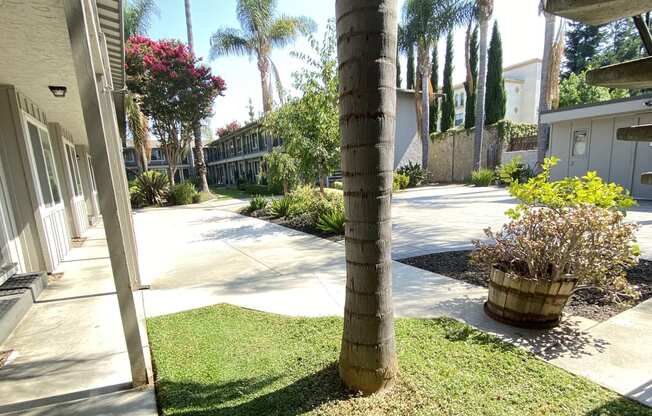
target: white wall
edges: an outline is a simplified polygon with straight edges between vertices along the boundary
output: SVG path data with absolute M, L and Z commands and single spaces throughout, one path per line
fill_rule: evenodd
M 414 94 L 412 91 L 402 90 L 397 90 L 396 115 L 395 152 L 394 169 L 404 165 L 409 162 L 422 164 L 422 149 L 421 144 L 417 130 L 417 123 Z
M 501 164 L 507 164 L 512 160 L 517 157 L 521 157 L 521 162 L 528 165 L 532 170 L 536 166 L 537 158 L 537 150 L 527 150 L 525 151 L 512 151 L 508 152 L 506 151 L 502 152 L 501 159 Z

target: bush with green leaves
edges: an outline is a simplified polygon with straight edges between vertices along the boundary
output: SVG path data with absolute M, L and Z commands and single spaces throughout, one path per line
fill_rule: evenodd
M 170 190 L 167 198 L 169 203 L 173 205 L 185 205 L 192 204 L 195 197 L 195 195 L 199 195 L 193 183 L 188 181 L 173 186 Z
M 292 200 L 290 196 L 285 196 L 279 199 L 273 199 L 270 204 L 269 209 L 271 215 L 276 218 L 281 218 L 289 216 L 290 209 L 292 205 Z
M 395 171 L 393 178 L 393 183 L 392 187 L 393 191 L 396 191 L 406 189 L 409 185 L 409 183 L 410 179 L 408 175 L 403 174 L 396 172 Z
M 341 181 L 334 181 L 332 184 L 332 188 L 335 189 L 339 190 L 343 190 L 343 182 Z
M 336 234 L 344 234 L 345 230 L 345 213 L 343 209 L 336 209 L 322 213 L 317 217 L 316 227 L 320 230 L 324 232 Z
M 570 177 L 555 181 L 550 181 L 550 169 L 558 163 L 558 158 L 552 157 L 544 160 L 541 173 L 522 184 L 514 182 L 509 187 L 509 193 L 521 202 L 516 208 L 507 211 L 508 216 L 517 219 L 524 208 L 529 206 L 548 207 L 554 209 L 560 209 L 568 207 L 577 207 L 583 205 L 589 205 L 612 210 L 625 210 L 637 204 L 626 189 L 616 183 L 606 183 L 592 170 L 582 177 Z
M 168 195 L 170 187 L 170 182 L 166 174 L 160 172 L 155 170 L 150 170 L 139 175 L 133 182 L 133 184 L 130 188 L 130 195 L 132 202 L 135 201 L 141 206 L 162 205 L 166 199 Z
M 420 185 L 426 178 L 427 174 L 426 170 L 422 168 L 420 164 L 409 161 L 408 164 L 402 166 L 398 168 L 396 172 L 400 174 L 408 176 L 409 180 L 408 187 L 415 187 Z
M 250 201 L 250 203 L 248 209 L 249 212 L 253 212 L 261 210 L 266 208 L 268 204 L 268 201 L 264 196 L 260 195 L 255 195 Z
M 474 185 L 478 187 L 485 187 L 489 186 L 494 182 L 495 178 L 494 171 L 490 169 L 481 169 L 472 172 L 471 175 L 470 182 Z
M 520 183 L 526 183 L 534 174 L 533 170 L 526 164 L 522 162 L 522 157 L 516 156 L 507 163 L 502 164 L 496 168 L 496 175 L 500 183 L 504 185 L 510 185 L 515 182 Z

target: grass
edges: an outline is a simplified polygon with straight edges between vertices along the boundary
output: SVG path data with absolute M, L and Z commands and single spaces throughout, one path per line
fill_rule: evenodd
M 247 415 L 549 415 L 633 416 L 652 415 L 652 410 L 548 364 L 517 348 L 453 320 L 400 319 L 396 321 L 397 346 L 401 371 L 399 382 L 390 393 L 365 397 L 347 394 L 339 381 L 336 364 L 339 351 L 342 323 L 341 318 L 292 318 L 253 311 L 227 305 L 218 305 L 147 320 L 157 378 L 156 388 L 159 407 L 164 415 L 204 416 Z
M 223 200 L 228 199 L 241 199 L 248 198 L 251 196 L 246 192 L 235 188 L 217 187 L 210 187 L 211 191 L 217 199 Z

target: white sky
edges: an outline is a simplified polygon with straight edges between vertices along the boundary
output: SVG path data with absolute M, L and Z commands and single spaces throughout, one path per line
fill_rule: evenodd
M 539 0 L 495 0 L 494 18 L 498 19 L 503 43 L 503 57 L 505 66 L 541 56 L 543 48 L 544 20 L 538 13 Z M 247 108 L 249 98 L 251 98 L 256 112 L 262 111 L 262 103 L 259 74 L 255 62 L 245 57 L 223 57 L 210 62 L 214 73 L 223 77 L 228 85 L 224 97 L 217 98 L 215 106 L 215 114 L 212 121 L 213 131 L 233 120 L 244 121 L 248 119 Z M 192 8 L 193 28 L 196 52 L 208 63 L 209 40 L 210 34 L 220 27 L 239 27 L 235 14 L 235 0 L 191 0 Z M 154 38 L 176 38 L 186 41 L 183 0 L 158 0 L 161 16 L 153 19 L 149 35 Z M 311 17 L 318 25 L 317 39 L 321 39 L 327 20 L 334 18 L 334 0 L 278 0 L 278 12 L 290 15 L 303 15 Z M 272 58 L 279 69 L 285 87 L 289 88 L 292 83 L 291 73 L 300 67 L 301 62 L 289 55 L 291 50 L 308 51 L 306 40 L 299 40 L 295 44 L 273 52 Z M 464 29 L 460 29 L 455 32 L 454 73 L 454 84 L 464 80 Z M 442 70 L 445 45 L 443 38 L 439 46 L 440 60 L 440 70 Z M 402 77 L 405 84 L 405 57 L 402 57 Z M 404 0 L 398 0 L 399 16 Z

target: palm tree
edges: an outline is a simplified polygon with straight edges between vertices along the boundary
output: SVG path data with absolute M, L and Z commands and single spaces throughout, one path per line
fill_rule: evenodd
M 485 98 L 486 88 L 488 49 L 488 32 L 489 22 L 493 13 L 493 0 L 477 0 L 477 10 L 480 30 L 479 59 L 479 68 L 476 93 L 475 118 L 475 127 L 473 166 L 474 170 L 480 169 L 481 163 L 481 153 L 483 138 L 485 119 Z
M 125 96 L 125 107 L 129 129 L 132 135 L 134 146 L 137 156 L 140 171 L 147 171 L 149 160 L 151 153 L 151 142 L 149 139 L 149 122 L 146 116 L 141 112 L 138 95 L 128 90 Z M 159 11 L 154 0 L 131 0 L 126 3 L 124 14 L 124 34 L 126 39 L 134 35 L 141 35 L 146 33 L 149 27 L 152 15 L 159 15 Z
M 278 72 L 271 61 L 271 54 L 272 48 L 285 46 L 296 39 L 299 34 L 314 30 L 315 24 L 312 20 L 306 17 L 276 16 L 275 12 L 277 4 L 276 0 L 238 0 L 237 7 L 237 16 L 240 23 L 241 29 L 231 28 L 222 28 L 216 31 L 210 38 L 211 46 L 210 59 L 225 55 L 241 55 L 256 56 L 261 82 L 264 113 L 272 110 L 273 101 L 271 91 L 270 66 L 279 84 Z
M 542 62 L 540 95 L 539 100 L 539 112 L 550 110 L 550 99 L 549 95 L 551 74 L 550 71 L 551 67 L 550 63 L 551 59 L 555 33 L 556 19 L 555 15 L 545 12 L 543 8 L 545 2 L 541 1 L 539 7 L 540 12 L 544 12 L 545 20 L 544 49 Z M 544 161 L 548 146 L 549 125 L 539 122 L 537 145 L 537 170 L 541 167 Z
M 200 192 L 209 192 L 209 189 L 207 179 L 207 170 L 204 158 L 203 147 L 200 122 L 198 122 L 193 127 L 194 141 L 194 162 L 200 183 Z M 190 5 L 190 0 L 184 0 L 187 31 L 188 45 L 191 52 L 194 53 L 194 47 L 191 12 Z
M 392 386 L 398 371 L 395 343 L 392 299 L 391 244 L 391 197 L 395 120 L 395 64 L 397 43 L 396 0 L 336 0 L 336 13 L 340 90 L 340 119 L 343 179 L 346 216 L 346 251 L 347 277 L 343 335 L 339 366 L 340 377 L 348 388 L 368 394 L 384 390 Z
M 430 82 L 431 70 L 430 51 L 441 35 L 467 20 L 469 14 L 473 12 L 472 1 L 468 0 L 407 0 L 404 6 L 403 13 L 404 26 L 416 43 L 417 47 L 417 69 L 421 86 L 421 127 L 420 132 L 422 147 L 422 166 L 427 169 L 428 161 L 429 130 Z

